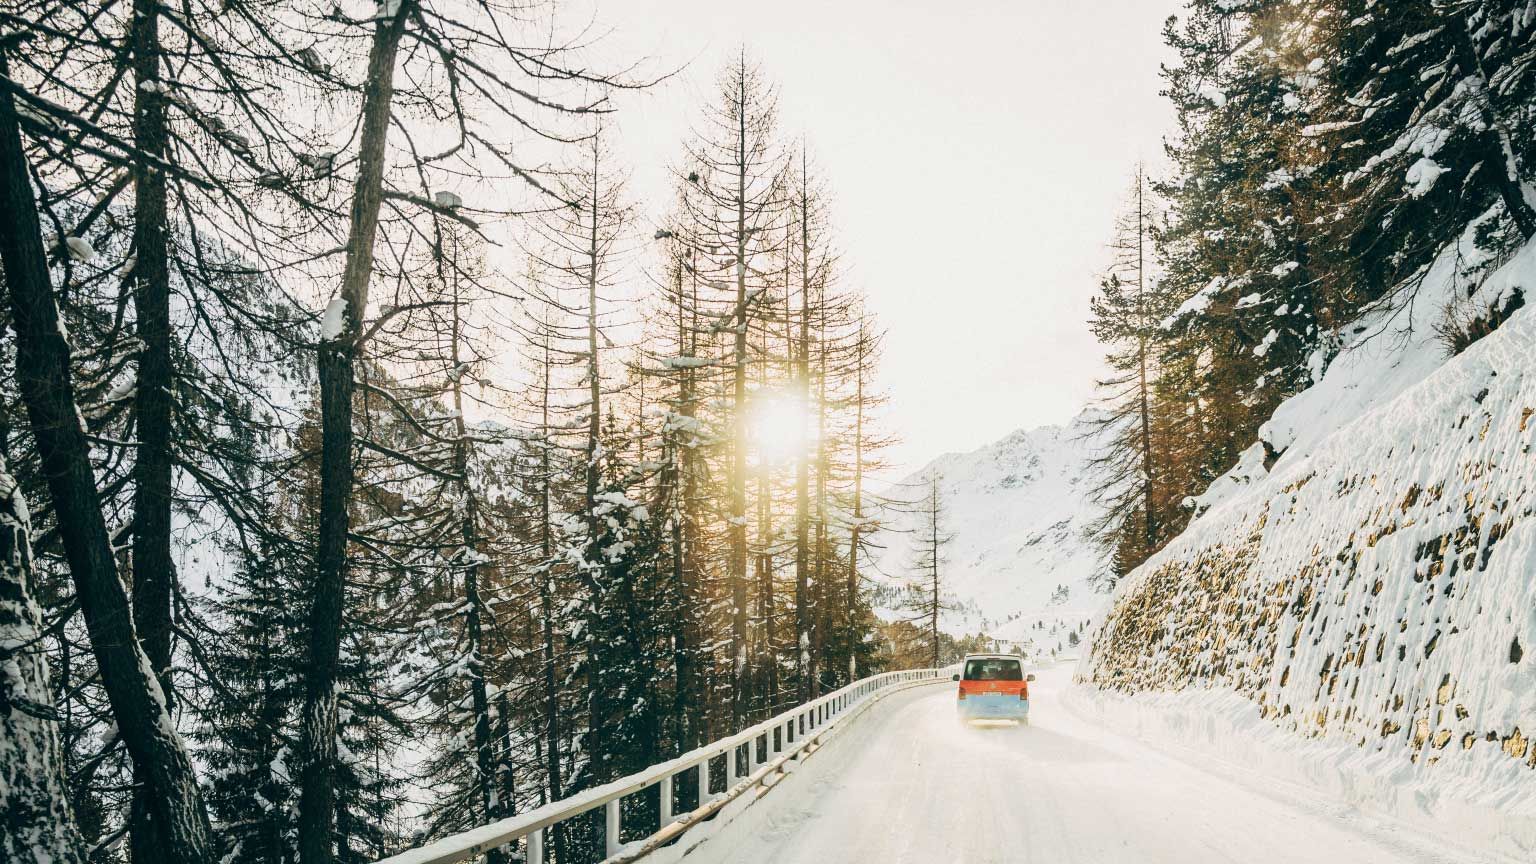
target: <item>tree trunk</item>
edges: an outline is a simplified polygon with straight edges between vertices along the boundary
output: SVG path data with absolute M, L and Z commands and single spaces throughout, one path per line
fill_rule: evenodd
M 682 597 L 681 636 L 677 652 L 678 708 L 680 725 L 679 750 L 685 753 L 701 744 L 703 702 L 702 665 L 698 656 L 703 647 L 700 575 L 696 557 L 699 495 L 699 469 L 695 439 L 678 454 L 681 501 L 677 509 L 678 521 L 673 533 L 679 550 L 678 575 Z M 698 357 L 698 282 L 696 253 L 690 253 L 690 289 L 685 308 L 681 273 L 678 278 L 679 308 L 679 346 L 687 345 L 687 356 Z M 695 416 L 696 372 L 689 367 L 681 371 L 679 412 L 691 421 Z M 686 434 L 695 435 L 690 427 Z
M 861 539 L 864 462 L 864 412 L 865 408 L 864 383 L 867 344 L 865 323 L 861 314 L 856 344 L 855 389 L 855 405 L 852 516 L 850 535 L 849 560 L 846 577 L 844 610 L 848 656 L 848 683 L 856 679 L 857 611 L 860 585 L 858 563 Z
M 599 545 L 603 522 L 596 512 L 601 481 L 602 440 L 601 436 L 602 398 L 597 309 L 600 255 L 599 248 L 600 169 L 598 140 L 593 138 L 589 196 L 583 205 L 588 219 L 586 262 L 586 310 L 588 418 L 585 448 L 583 516 L 587 532 L 582 575 L 588 586 L 590 601 L 588 608 L 591 615 L 611 614 L 613 592 L 604 577 L 606 561 Z M 587 746 L 590 772 L 598 782 L 605 782 L 613 776 L 614 746 L 609 743 L 608 660 L 616 653 L 611 641 L 591 640 L 592 649 L 588 654 L 586 685 L 589 716 Z M 585 632 L 589 639 L 595 634 L 595 627 L 589 626 Z
M 776 541 L 772 526 L 767 471 L 765 466 L 758 474 L 756 512 L 760 548 L 755 557 L 762 646 L 758 653 L 763 672 L 760 682 L 763 691 L 760 696 L 761 717 L 766 718 L 772 716 L 780 689 L 777 646 L 776 609 L 772 547 Z
M 728 539 L 729 553 L 729 579 L 732 597 L 731 639 L 730 643 L 732 670 L 731 731 L 740 730 L 747 705 L 747 610 L 746 463 L 747 436 L 746 417 L 747 329 L 748 313 L 745 258 L 747 250 L 746 224 L 748 155 L 746 149 L 746 83 L 743 57 L 738 84 L 738 126 L 735 247 L 736 295 L 733 362 L 733 438 L 731 450 Z
M 932 551 L 930 562 L 931 571 L 930 624 L 931 655 L 930 668 L 939 667 L 940 652 L 939 615 L 941 604 L 940 579 L 940 547 L 938 527 L 939 523 L 940 505 L 937 476 L 931 481 L 930 504 L 930 547 Z
M 820 622 L 827 579 L 827 564 L 831 557 L 827 531 L 828 487 L 830 464 L 827 451 L 827 413 L 828 409 L 827 374 L 829 344 L 824 296 L 818 295 L 818 326 L 821 336 L 818 350 L 816 414 L 816 446 L 814 455 L 815 477 L 813 525 L 815 534 L 812 546 L 812 565 L 810 575 L 806 640 L 806 661 L 809 683 L 806 698 L 813 699 L 820 695 L 819 664 L 824 648 L 825 629 Z M 809 360 L 807 355 L 807 388 L 809 388 Z
M 796 673 L 798 700 L 803 703 L 812 699 L 810 645 L 811 613 L 810 605 L 809 466 L 810 455 L 802 445 L 795 453 L 795 567 Z M 803 426 L 810 403 L 810 244 L 808 219 L 807 182 L 804 174 L 805 150 L 802 145 L 802 170 L 800 180 L 799 213 L 800 272 L 801 302 L 798 338 L 792 355 L 795 361 L 795 384 L 799 401 L 797 418 Z
M 457 260 L 457 233 L 450 232 L 447 240 L 453 252 L 452 273 L 447 278 L 450 282 L 452 307 L 450 355 L 452 398 L 455 417 L 454 469 L 459 478 L 459 496 L 464 509 L 460 521 L 460 538 L 464 568 L 463 583 L 468 664 L 478 795 L 484 821 L 495 821 L 503 816 L 496 759 L 493 752 L 491 722 L 485 667 L 485 653 L 479 578 L 480 539 L 478 535 L 477 499 L 470 481 L 469 434 L 464 416 L 462 338 L 463 331 Z M 489 864 L 503 864 L 510 858 L 502 848 L 487 853 Z
M 1154 468 L 1151 435 L 1147 334 L 1151 326 L 1146 309 L 1144 275 L 1144 244 L 1145 234 L 1143 190 L 1143 175 L 1138 164 L 1136 184 L 1137 254 L 1136 264 L 1139 396 L 1139 406 L 1143 480 L 1144 532 L 1143 560 L 1152 555 L 1157 546 L 1159 529 L 1156 513 L 1154 482 Z
M 590 197 L 589 228 L 587 258 L 587 367 L 589 411 L 586 450 L 584 515 L 588 524 L 589 544 L 595 544 L 599 531 L 599 520 L 595 513 L 600 482 L 601 410 L 601 386 L 599 356 L 599 339 L 597 314 L 599 267 L 599 224 L 598 220 L 600 173 L 597 143 L 594 138 Z M 595 548 L 589 548 L 589 562 L 596 563 L 598 554 Z
M 139 646 L 128 598 L 118 572 L 105 520 L 98 504 L 96 481 L 69 371 L 69 350 L 52 292 L 41 237 L 41 229 L 17 126 L 14 96 L 0 92 L 0 213 L 8 214 L 0 238 L 0 263 L 4 266 L 16 337 L 15 374 L 56 514 L 59 536 L 113 715 L 138 777 L 148 786 L 151 818 L 162 828 L 166 864 L 198 864 L 211 860 L 211 831 L 192 765 L 173 729 L 164 696 L 149 661 Z M 9 75 L 8 65 L 0 53 L 0 74 Z
M 70 806 L 48 667 L 42 648 L 42 614 L 32 595 L 32 558 L 28 512 L 15 479 L 10 475 L 5 457 L 0 453 L 0 666 L 10 666 L 10 674 L 0 675 L 0 741 L 6 742 L 0 767 L 0 860 L 8 861 L 40 860 L 68 864 L 85 864 L 86 849 Z M 9 431 L 0 426 L 0 447 Z
M 361 328 L 373 266 L 373 248 L 377 231 L 396 54 L 412 3 L 402 2 L 393 18 L 377 23 L 370 50 L 364 98 L 359 165 L 351 207 L 351 224 L 340 299 L 345 304 L 342 334 L 321 343 L 318 354 L 321 406 L 321 482 L 315 582 L 309 624 L 309 647 L 300 730 L 301 784 L 298 826 L 299 855 L 303 864 L 331 864 L 335 857 L 333 840 L 337 711 L 336 698 L 347 564 L 346 548 L 353 481 L 353 413 L 354 365 L 362 348 Z
M 139 355 L 134 407 L 137 443 L 134 471 L 132 570 L 132 607 L 141 642 L 164 692 L 168 709 L 174 711 L 174 692 L 171 679 L 172 600 L 175 576 L 171 553 L 171 496 L 172 492 L 170 298 L 167 246 L 167 207 L 165 173 L 149 166 L 165 155 L 167 140 L 164 97 L 158 86 L 159 72 L 158 5 L 152 0 L 134 0 L 131 32 L 134 80 L 134 140 L 140 153 L 135 162 L 134 299 L 137 335 L 142 345 Z M 165 850 L 147 798 L 149 791 L 142 776 L 137 776 L 130 812 L 131 859 L 145 864 L 164 859 Z
M 540 548 L 539 598 L 542 623 L 542 652 L 541 661 L 544 690 L 543 711 L 545 742 L 545 767 L 549 801 L 560 800 L 563 796 L 564 782 L 562 776 L 559 713 L 559 695 L 555 661 L 554 593 L 554 553 L 553 548 L 550 443 L 551 379 L 552 358 L 550 353 L 549 336 L 545 330 L 541 369 L 542 375 L 540 393 L 541 423 L 540 478 L 539 482 L 540 520 L 539 530 Z M 565 861 L 565 833 L 561 825 L 552 828 L 552 843 L 556 861 Z
M 1488 79 L 1480 60 L 1468 17 L 1472 5 L 1454 12 L 1460 19 L 1453 38 L 1457 58 L 1466 68 L 1467 81 L 1472 82 L 1472 98 L 1477 101 L 1485 127 L 1479 136 L 1484 158 L 1493 168 L 1499 193 L 1508 214 L 1526 241 L 1536 237 L 1536 187 L 1525 178 L 1517 149 L 1508 127 L 1498 115 L 1489 95 Z

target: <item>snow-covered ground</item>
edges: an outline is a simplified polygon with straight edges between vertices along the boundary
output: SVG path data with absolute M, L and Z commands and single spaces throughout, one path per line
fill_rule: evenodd
M 1427 838 L 1413 825 L 1379 818 L 1310 787 L 1239 764 L 1196 758 L 1120 734 L 1079 701 L 1084 687 L 1071 684 L 1068 668 L 1043 669 L 1032 689 L 1032 727 L 961 727 L 955 722 L 952 687 L 937 684 L 894 696 L 815 756 L 745 816 L 705 843 L 689 860 L 743 864 L 824 864 L 828 862 L 968 862 L 1050 862 L 1054 864 L 1261 862 L 1265 864 L 1511 861 Z
M 1000 640 L 1033 643 L 1043 653 L 1065 642 L 1068 633 L 1095 617 L 1108 598 L 1094 589 L 1094 577 L 1102 576 L 1106 558 L 1083 534 L 1098 510 L 1090 501 L 1086 465 L 1094 446 L 1086 413 L 1067 425 L 1017 431 L 992 444 L 968 453 L 942 455 L 885 493 L 900 501 L 920 500 L 932 475 L 938 474 L 945 513 L 942 525 L 953 537 L 942 573 L 946 592 L 958 608 L 944 617 L 940 626 L 955 635 L 982 633 Z M 885 509 L 880 540 L 885 546 L 876 563 L 890 584 L 899 584 L 911 575 L 913 532 L 924 517 L 898 506 Z M 898 617 L 900 611 L 886 609 L 886 617 Z

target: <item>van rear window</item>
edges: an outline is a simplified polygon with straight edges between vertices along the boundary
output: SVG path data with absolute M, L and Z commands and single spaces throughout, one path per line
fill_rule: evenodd
M 1021 665 L 1017 659 L 994 658 L 996 659 L 974 659 L 967 661 L 964 676 L 965 680 L 998 681 L 1016 681 L 1023 680 Z

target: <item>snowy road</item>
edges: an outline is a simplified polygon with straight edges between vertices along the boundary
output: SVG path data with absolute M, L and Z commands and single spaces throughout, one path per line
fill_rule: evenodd
M 1110 733 L 1068 712 L 1056 697 L 1070 680 L 1067 668 L 1044 671 L 1032 689 L 1032 728 L 957 727 L 950 686 L 925 687 L 894 696 L 826 751 L 812 758 L 791 782 L 699 850 L 701 860 L 750 864 L 817 864 L 923 862 L 1047 862 L 1051 864 L 1203 864 L 1226 861 L 1247 864 L 1454 862 L 1472 859 L 1432 850 L 1389 826 L 1272 788 L 1250 777 L 1239 783 L 1177 760 L 1142 743 Z

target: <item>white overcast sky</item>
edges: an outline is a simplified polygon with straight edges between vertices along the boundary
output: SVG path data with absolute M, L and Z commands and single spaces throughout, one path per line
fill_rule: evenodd
M 902 440 L 888 455 L 898 476 L 944 452 L 974 449 L 1020 428 L 1067 421 L 1092 397 L 1101 355 L 1085 324 L 1096 271 L 1105 264 L 1107 235 L 1136 159 L 1160 160 L 1162 136 L 1171 129 L 1171 110 L 1158 95 L 1162 21 L 1179 5 L 1173 0 L 584 0 L 566 5 L 567 22 L 590 5 L 605 36 L 602 55 L 643 56 L 682 73 L 656 90 L 624 99 L 618 120 L 634 198 L 650 208 L 670 200 L 667 170 L 725 60 L 743 43 L 779 88 L 781 132 L 788 140 L 804 134 L 832 191 L 834 220 L 850 280 L 866 288 L 872 308 L 889 332 L 880 382 L 890 398 L 885 420 Z

